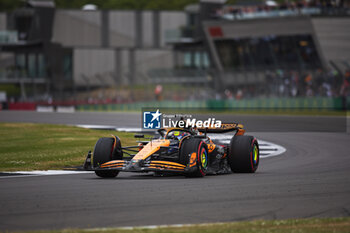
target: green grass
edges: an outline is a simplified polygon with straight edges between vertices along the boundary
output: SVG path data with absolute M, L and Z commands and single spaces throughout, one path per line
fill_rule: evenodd
M 133 138 L 133 134 L 113 131 L 103 131 L 86 129 L 70 126 L 42 124 L 14 123 L 0 123 L 0 171 L 35 170 L 62 169 L 82 165 L 88 151 L 92 150 L 97 140 L 101 137 L 110 137 L 111 134 L 117 134 L 121 139 L 123 145 L 134 145 L 136 140 Z
M 219 224 L 214 224 L 198 225 L 178 227 L 162 227 L 154 229 L 137 228 L 129 229 L 91 229 L 85 230 L 69 229 L 58 231 L 29 231 L 33 233 L 38 232 L 42 233 L 46 232 L 53 233 L 59 232 L 70 233 L 80 233 L 87 232 L 92 233 L 96 232 L 113 233 L 128 233 L 132 232 L 139 233 L 172 233 L 170 232 L 179 233 L 249 233 L 247 232 L 259 233 L 327 233 L 331 232 L 340 233 L 350 232 L 350 217 L 345 218 L 338 218 L 316 219 L 283 220 L 272 220 L 266 221 L 262 220 L 256 221 L 239 222 Z

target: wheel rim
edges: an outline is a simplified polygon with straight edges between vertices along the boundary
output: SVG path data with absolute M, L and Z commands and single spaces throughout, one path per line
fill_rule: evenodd
M 256 165 L 257 165 L 258 161 L 258 148 L 256 144 L 254 144 L 253 151 L 253 164 Z
M 208 164 L 207 152 L 206 151 L 204 148 L 202 148 L 200 158 L 202 167 L 205 169 L 207 168 Z

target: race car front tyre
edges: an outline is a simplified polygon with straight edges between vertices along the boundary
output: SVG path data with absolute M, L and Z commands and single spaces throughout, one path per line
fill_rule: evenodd
M 233 136 L 230 142 L 230 145 L 228 157 L 228 162 L 232 171 L 236 173 L 253 173 L 257 170 L 259 163 L 259 146 L 257 140 L 252 136 Z
M 93 160 L 93 167 L 98 167 L 102 164 L 115 159 L 123 159 L 119 157 L 121 156 L 122 158 L 121 146 L 120 141 L 118 137 L 115 138 L 100 138 L 97 142 L 94 149 L 93 157 L 92 162 Z M 119 172 L 120 171 L 110 170 L 103 170 L 99 171 L 95 171 L 96 175 L 100 177 L 107 178 L 112 178 L 117 176 Z M 114 146 L 114 140 L 118 140 L 115 144 L 115 149 Z
M 209 164 L 208 155 L 208 151 L 206 143 L 200 139 L 196 138 L 188 138 L 190 139 L 185 139 L 182 143 L 180 150 L 179 157 L 180 155 L 180 163 L 186 165 L 189 171 L 185 173 L 186 178 L 187 177 L 204 177 L 206 174 Z

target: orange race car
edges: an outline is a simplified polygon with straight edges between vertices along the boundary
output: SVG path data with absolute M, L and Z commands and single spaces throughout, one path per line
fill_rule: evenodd
M 257 170 L 259 163 L 259 146 L 257 140 L 252 136 L 244 136 L 245 131 L 242 125 L 234 123 L 232 124 L 222 124 L 220 128 L 163 128 L 158 130 L 159 137 L 153 138 L 149 141 L 139 141 L 139 145 L 122 147 L 120 139 L 116 136 L 108 138 L 100 138 L 96 144 L 93 153 L 89 152 L 84 164 L 84 170 L 95 171 L 97 176 L 105 178 L 116 177 L 120 171 L 129 172 L 155 172 L 156 174 L 175 173 L 179 173 L 189 177 L 202 177 L 208 174 L 219 174 L 232 172 L 247 173 L 253 173 Z M 228 132 L 235 132 L 229 143 L 223 143 L 209 138 L 206 133 L 225 133 Z M 136 138 L 144 138 L 144 135 L 135 135 Z

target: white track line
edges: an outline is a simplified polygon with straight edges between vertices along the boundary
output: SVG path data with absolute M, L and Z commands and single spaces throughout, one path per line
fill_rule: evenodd
M 116 127 L 115 126 L 105 125 L 82 125 L 78 124 L 80 125 L 74 125 L 81 128 L 91 129 L 95 129 L 110 130 L 116 130 Z
M 28 177 L 39 176 L 58 175 L 69 175 L 76 174 L 93 173 L 90 171 L 76 171 L 58 170 L 49 170 L 45 171 L 23 171 L 9 172 L 5 172 L 3 173 L 10 174 L 9 176 L 0 176 L 0 179 L 5 178 L 11 178 Z
M 116 128 L 117 131 L 124 132 L 136 132 L 134 133 L 142 132 L 142 129 L 140 128 Z
M 134 132 L 136 133 L 144 131 L 140 128 L 123 127 L 119 127 L 108 125 L 93 125 L 77 124 L 79 125 L 75 125 L 75 126 L 88 129 L 95 129 L 110 130 L 114 130 L 122 132 Z
M 193 227 L 196 226 L 204 226 L 223 225 L 228 223 L 223 223 L 219 222 L 217 223 L 208 223 L 190 224 L 180 224 L 162 225 L 155 225 L 137 226 L 115 227 L 116 228 L 110 227 L 112 228 L 95 228 L 83 229 L 86 231 L 97 231 L 104 232 L 102 231 L 121 230 L 144 230 L 153 229 L 172 228 Z
M 275 144 L 270 142 L 259 140 L 258 140 L 260 152 L 260 158 L 265 158 L 277 156 L 282 154 L 287 150 L 283 146 Z

